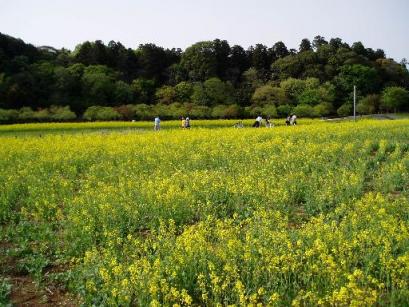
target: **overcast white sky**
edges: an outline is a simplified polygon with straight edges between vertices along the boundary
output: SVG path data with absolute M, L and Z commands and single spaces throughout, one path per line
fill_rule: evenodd
M 49 45 L 59 48 L 64 47 L 71 49 L 83 41 L 100 39 L 106 43 L 112 40 L 119 41 L 127 47 L 135 48 L 141 43 L 151 42 L 164 47 L 177 47 L 184 48 L 198 41 L 218 38 L 228 40 L 231 45 L 239 44 L 246 48 L 257 43 L 263 43 L 270 47 L 280 39 L 290 48 L 297 48 L 302 38 L 313 38 L 317 33 L 327 38 L 338 37 L 349 43 L 360 40 L 367 47 L 384 49 L 388 57 L 392 57 L 399 61 L 404 57 L 409 59 L 409 0 L 245 0 L 117 0 L 113 1 L 103 0 L 0 0 L 0 32 L 20 38 L 35 45 Z

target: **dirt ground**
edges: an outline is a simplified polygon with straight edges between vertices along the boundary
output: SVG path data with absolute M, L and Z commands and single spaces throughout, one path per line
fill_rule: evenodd
M 0 245 L 0 250 L 3 251 L 0 255 L 0 268 L 1 266 L 0 276 L 7 279 L 8 283 L 12 285 L 11 291 L 9 299 L 12 306 L 68 306 L 72 307 L 80 305 L 79 300 L 69 293 L 61 286 L 47 281 L 40 285 L 37 285 L 31 276 L 23 272 L 17 271 L 17 259 L 9 256 L 4 252 L 12 247 L 10 244 L 2 242 Z M 54 269 L 52 268 L 48 270 L 51 274 Z

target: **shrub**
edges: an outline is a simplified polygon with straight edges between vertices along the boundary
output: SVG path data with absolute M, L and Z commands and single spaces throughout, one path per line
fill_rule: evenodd
M 68 106 L 63 107 L 61 106 L 51 106 L 49 110 L 50 113 L 49 118 L 50 119 L 54 121 L 66 121 L 75 120 L 77 117 L 75 113 L 71 111 L 70 107 Z
M 49 120 L 51 116 L 50 112 L 46 109 L 41 109 L 43 110 L 39 110 L 33 113 L 34 117 L 35 120 L 40 122 L 44 122 L 49 121 Z
M 353 106 L 349 103 L 346 103 L 342 105 L 337 109 L 337 115 L 345 117 L 351 115 Z
M 10 297 L 12 286 L 12 285 L 8 279 L 1 277 L 0 278 L 0 305 L 3 306 L 13 306 L 9 303 L 10 301 Z
M 169 110 L 167 106 L 160 103 L 152 106 L 151 109 L 150 117 L 145 119 L 151 120 L 153 116 L 154 117 L 158 116 L 162 118 L 163 119 L 168 119 L 169 117 L 168 112 L 169 114 Z
M 316 113 L 314 109 L 311 105 L 303 104 L 299 104 L 301 105 L 297 105 L 293 110 L 293 114 L 294 112 L 297 116 L 304 117 L 315 117 L 316 115 Z
M 174 103 L 173 103 L 167 107 L 168 111 L 167 113 L 170 119 L 176 119 L 178 118 L 184 114 L 187 114 L 187 109 L 185 105 L 177 102 L 176 102 Z
M 315 106 L 314 107 L 314 111 L 316 116 L 326 116 L 332 113 L 333 109 L 333 105 L 331 103 L 325 102 L 323 103 L 321 103 Z
M 31 122 L 35 121 L 39 122 L 60 121 L 66 121 L 76 119 L 76 114 L 70 110 L 69 106 L 61 107 L 63 106 L 52 106 L 48 109 L 42 109 L 35 111 L 28 107 L 22 107 L 19 111 L 15 110 L 4 110 L 0 109 L 0 123 L 5 123 L 26 122 Z
M 224 112 L 224 118 L 235 118 L 239 117 L 242 112 L 241 113 L 241 108 L 236 104 L 226 105 Z
M 33 121 L 35 117 L 34 112 L 30 107 L 24 107 L 19 110 L 18 119 L 21 121 L 25 121 L 23 122 L 29 121 Z
M 225 106 L 223 105 L 218 105 L 212 108 L 211 117 L 216 118 L 223 118 L 224 116 L 224 110 Z
M 163 119 L 173 119 L 178 118 L 184 114 L 188 113 L 186 109 L 182 104 L 178 103 L 173 103 L 170 105 L 159 104 L 152 106 L 151 111 L 151 115 L 154 116 L 159 116 Z
M 380 104 L 380 96 L 378 95 L 373 94 L 365 97 L 366 98 L 361 99 L 357 105 L 357 112 L 361 114 L 371 114 L 375 113 L 378 108 Z
M 134 113 L 134 118 L 138 120 L 146 120 L 152 118 L 152 114 L 153 114 L 151 106 L 144 104 L 138 104 L 132 106 L 132 109 Z
M 116 111 L 113 108 L 109 107 L 92 106 L 87 109 L 84 114 L 84 119 L 89 120 L 106 121 L 111 120 L 115 120 L 120 119 L 121 115 Z
M 211 114 L 211 108 L 205 106 L 190 104 L 185 104 L 185 107 L 188 115 L 195 118 L 209 118 Z
M 12 123 L 16 121 L 19 115 L 17 110 L 11 109 L 10 110 L 0 109 L 0 123 Z
M 292 106 L 288 104 L 283 104 L 285 105 L 279 105 L 277 108 L 277 110 L 278 116 L 282 117 L 286 117 L 287 116 L 291 113 L 293 108 Z
M 307 88 L 309 89 L 305 89 L 301 94 L 297 96 L 297 102 L 301 104 L 316 105 L 320 103 L 320 101 L 322 101 L 319 90 L 318 88 Z
M 275 106 L 273 105 L 267 105 L 262 108 L 262 114 L 267 117 L 278 117 L 277 110 Z
M 250 116 L 251 117 L 255 117 L 263 113 L 263 108 L 259 106 L 257 106 L 251 105 L 253 106 L 245 107 L 245 115 L 246 117 Z
M 359 114 L 371 114 L 370 110 L 369 110 L 368 106 L 360 102 L 356 106 L 356 112 Z
M 214 107 L 213 108 L 211 114 L 212 117 L 215 118 L 237 118 L 240 114 L 240 108 L 238 105 L 234 104 L 232 105 L 218 105 Z
M 134 118 L 135 116 L 135 111 L 133 106 L 131 105 L 121 105 L 121 106 L 114 108 L 116 112 L 118 112 L 124 120 L 130 120 Z

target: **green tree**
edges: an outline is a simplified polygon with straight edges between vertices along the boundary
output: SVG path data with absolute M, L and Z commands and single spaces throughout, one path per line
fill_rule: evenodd
M 193 87 L 193 92 L 191 97 L 192 101 L 194 104 L 199 105 L 207 106 L 211 104 L 211 102 L 209 98 L 206 94 L 206 92 L 202 83 L 196 83 Z
M 389 112 L 393 110 L 395 112 L 401 108 L 403 108 L 407 109 L 409 105 L 409 92 L 405 88 L 399 87 L 389 87 L 384 89 L 382 93 L 381 107 L 387 111 Z
M 358 64 L 352 65 L 345 65 L 341 67 L 339 75 L 335 79 L 335 84 L 338 90 L 340 100 L 351 100 L 352 96 L 353 90 L 354 85 L 357 86 L 357 92 L 359 96 L 366 95 L 372 93 L 376 91 L 379 85 L 379 81 L 377 71 L 373 68 L 365 66 Z
M 153 80 L 157 83 L 161 83 L 166 80 L 166 76 L 165 72 L 170 63 L 168 63 L 168 58 L 165 49 L 154 44 L 141 44 L 136 51 L 136 53 L 140 67 L 139 75 L 144 79 L 148 79 Z
M 329 42 L 329 46 L 334 50 L 338 49 L 342 47 L 349 47 L 344 43 L 343 43 L 341 38 L 331 38 Z
M 305 38 L 305 39 L 302 40 L 299 47 L 299 52 L 310 51 L 312 50 L 312 46 L 310 40 Z
M 399 86 L 404 87 L 409 85 L 409 73 L 406 67 L 398 63 L 391 59 L 378 58 L 376 62 L 380 76 L 382 80 L 382 83 L 388 86 Z
M 288 101 L 285 91 L 282 88 L 274 87 L 270 85 L 265 85 L 256 89 L 252 97 L 253 106 L 254 105 L 262 106 L 265 105 L 275 105 L 286 104 Z
M 335 98 L 335 87 L 331 83 L 327 82 L 322 85 L 319 84 L 319 80 L 315 78 L 308 78 L 305 82 L 305 88 L 297 97 L 297 101 L 299 104 L 303 104 L 316 105 L 325 102 L 332 103 Z
M 246 70 L 250 68 L 250 62 L 245 50 L 240 46 L 236 45 L 231 48 L 229 59 L 229 67 L 226 73 L 226 77 L 228 81 L 229 79 L 235 86 L 240 80 L 242 75 Z
M 82 112 L 84 109 L 81 102 L 82 98 L 82 77 L 85 67 L 83 64 L 75 64 L 66 68 L 64 67 L 56 67 L 54 74 L 55 82 L 54 89 L 52 97 L 52 101 L 56 104 L 63 105 L 69 105 L 74 111 L 78 112 Z
M 258 73 L 256 68 L 252 67 L 251 67 L 243 73 L 243 75 L 244 83 L 248 85 L 253 89 L 254 89 L 262 85 L 263 83 L 261 79 L 259 78 Z
M 203 85 L 204 87 L 205 93 L 211 105 L 218 104 L 230 104 L 234 102 L 233 95 L 233 88 L 230 83 L 225 83 L 217 78 L 212 78 L 205 81 Z
M 52 103 L 50 98 L 52 93 L 53 93 L 55 81 L 55 77 L 54 73 L 55 67 L 52 62 L 42 62 L 40 63 L 36 63 L 31 65 L 29 69 L 30 69 L 34 81 L 33 88 L 33 93 L 37 99 L 36 104 L 41 107 L 48 107 Z
M 314 37 L 312 45 L 315 50 L 317 50 L 322 46 L 328 44 L 328 43 L 325 39 L 325 38 L 319 35 L 318 35 Z
M 216 53 L 215 51 L 213 42 L 209 41 L 205 41 L 203 42 L 199 42 L 187 48 L 183 54 L 180 62 L 181 66 L 187 73 L 190 80 L 195 81 L 203 81 L 212 77 L 217 76 L 217 68 L 218 70 Z
M 275 43 L 272 48 L 272 52 L 273 52 L 275 58 L 282 58 L 287 56 L 290 54 L 285 44 L 281 41 L 280 41 L 276 43 Z
M 351 48 L 356 54 L 364 56 L 367 56 L 367 51 L 362 43 L 363 42 L 356 42 L 352 44 Z
M 229 67 L 229 60 L 231 49 L 229 43 L 225 40 L 215 39 L 213 42 L 213 46 L 217 63 L 216 70 L 216 76 L 217 76 L 222 79 L 225 80 L 226 75 Z
M 157 90 L 155 95 L 158 102 L 162 104 L 168 104 L 168 105 L 174 102 L 175 102 L 176 94 L 175 88 L 174 87 L 165 85 L 158 89 Z
M 114 91 L 114 104 L 117 105 L 127 104 L 132 102 L 133 100 L 133 93 L 132 89 L 130 85 L 123 81 L 119 80 L 120 81 L 115 82 Z
M 155 83 L 153 80 L 141 79 L 143 78 L 139 78 L 137 79 L 132 81 L 131 86 L 132 92 L 133 90 L 134 99 L 138 102 L 150 103 L 153 102 L 153 99 L 155 91 Z
M 279 83 L 282 90 L 284 91 L 286 96 L 294 103 L 296 103 L 297 97 L 304 91 L 306 87 L 306 83 L 305 80 L 302 80 L 293 78 L 289 78 Z
M 174 87 L 175 91 L 176 99 L 178 102 L 189 102 L 193 93 L 193 86 L 191 83 L 184 81 L 179 83 Z
M 250 47 L 249 51 L 248 51 L 250 55 L 251 66 L 253 67 L 259 72 L 263 73 L 264 70 L 269 70 L 271 62 L 270 59 L 268 50 L 266 45 L 260 44 L 256 44 L 256 46 L 254 47 Z
M 115 88 L 115 78 L 113 72 L 107 67 L 103 65 L 92 65 L 85 68 L 82 78 L 83 94 L 88 104 L 107 105 L 112 102 L 112 94 Z
M 295 78 L 299 78 L 304 71 L 304 64 L 301 60 L 300 55 L 290 55 L 283 58 L 276 60 L 271 66 L 272 79 L 283 80 L 287 79 L 291 77 Z M 305 54 L 309 52 L 304 52 L 301 54 Z

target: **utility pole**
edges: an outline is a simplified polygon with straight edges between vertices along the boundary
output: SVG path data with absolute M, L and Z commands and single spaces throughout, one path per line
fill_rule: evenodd
M 354 98 L 353 107 L 353 112 L 354 122 L 356 119 L 356 87 L 354 84 L 354 94 L 353 92 L 354 97 L 353 100 Z

